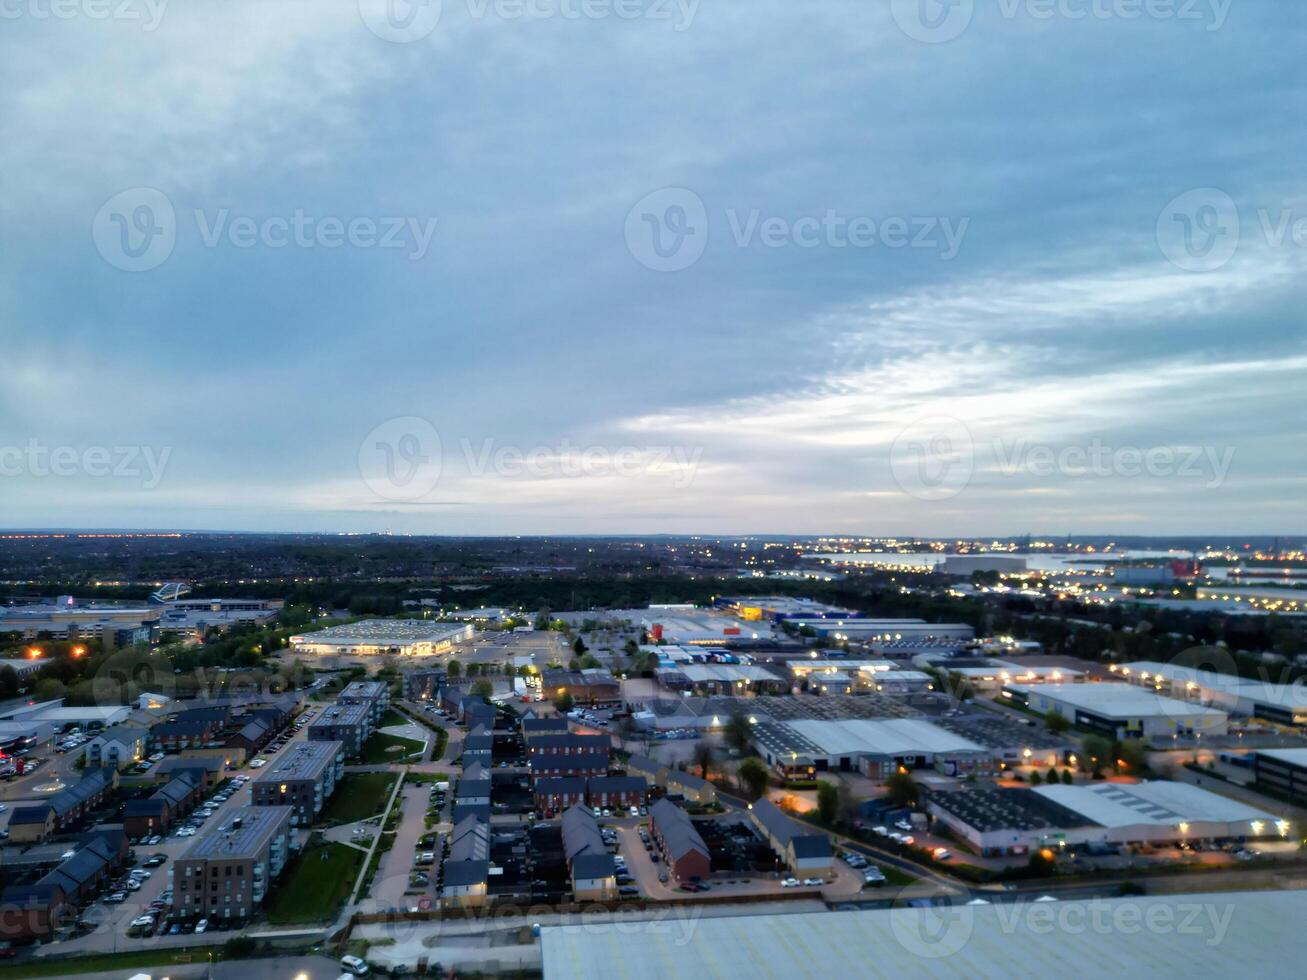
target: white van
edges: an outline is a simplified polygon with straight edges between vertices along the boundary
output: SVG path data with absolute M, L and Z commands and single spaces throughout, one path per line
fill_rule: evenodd
M 347 955 L 341 958 L 340 963 L 341 967 L 349 974 L 359 977 L 368 976 L 370 971 L 366 963 L 360 958 L 351 955 Z

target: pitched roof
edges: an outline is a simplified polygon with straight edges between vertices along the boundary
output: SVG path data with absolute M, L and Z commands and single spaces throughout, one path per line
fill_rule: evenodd
M 615 877 L 616 865 L 612 856 L 608 854 L 600 855 L 584 854 L 577 857 L 572 864 L 572 875 L 574 880 L 589 880 Z
M 450 837 L 451 842 L 448 861 L 458 862 L 465 861 L 485 861 L 489 858 L 490 835 L 490 826 L 475 815 L 469 815 L 456 824 Z
M 833 856 L 833 849 L 829 839 L 824 835 L 813 832 L 794 821 L 770 800 L 764 797 L 753 804 L 751 811 L 753 816 L 783 848 L 792 844 L 796 858 L 816 858 Z
M 570 866 L 580 855 L 608 856 L 608 851 L 592 811 L 585 806 L 571 806 L 562 814 L 561 823 L 564 855 Z
M 534 786 L 535 795 L 583 795 L 586 790 L 586 778 L 581 776 L 573 777 L 544 777 L 537 780 Z
M 446 861 L 443 866 L 443 888 L 447 890 L 452 887 L 473 885 L 486 883 L 489 876 L 489 862 L 484 860 L 478 861 Z
M 645 756 L 637 755 L 631 755 L 626 764 L 626 769 L 630 772 L 634 772 L 654 779 L 662 771 L 669 768 L 665 765 Z
M 19 806 L 14 809 L 9 822 L 9 826 L 24 825 L 43 825 L 54 811 L 53 807 L 46 803 Z
M 650 815 L 672 859 L 676 860 L 688 853 L 694 851 L 710 858 L 710 851 L 685 811 L 665 798 L 657 801 L 650 809 Z
M 629 776 L 613 776 L 591 777 L 588 781 L 588 789 L 590 793 L 621 793 L 646 792 L 649 785 L 643 776 Z

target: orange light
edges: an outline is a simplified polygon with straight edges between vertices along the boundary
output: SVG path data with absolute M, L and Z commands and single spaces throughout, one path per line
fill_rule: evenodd
M 87 651 L 84 646 L 79 645 L 73 647 L 70 654 L 75 658 L 79 658 L 85 655 Z
M 35 659 L 42 656 L 42 651 L 38 648 L 32 647 L 27 652 L 28 659 Z

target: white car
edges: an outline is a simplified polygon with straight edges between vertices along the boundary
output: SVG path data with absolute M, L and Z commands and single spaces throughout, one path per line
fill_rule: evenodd
M 796 878 L 790 877 L 781 881 L 781 888 L 792 888 L 801 887 L 801 882 Z
M 824 886 L 825 883 L 823 879 L 819 877 L 811 877 L 803 879 L 803 885 L 809 887 L 819 887 Z
M 208 920 L 203 918 L 197 922 L 195 929 L 195 934 L 202 934 L 208 929 Z
M 267 764 L 267 760 L 259 758 L 249 762 L 250 768 L 256 769 L 261 768 Z

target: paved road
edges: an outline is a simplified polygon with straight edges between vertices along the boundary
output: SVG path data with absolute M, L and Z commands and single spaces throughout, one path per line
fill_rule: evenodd
M 403 811 L 393 846 L 382 858 L 371 892 L 371 901 L 364 900 L 362 904 L 369 908 L 374 904 L 379 909 L 404 908 L 416 906 L 422 895 L 417 891 L 409 895 L 409 877 L 414 868 L 416 842 L 425 834 L 425 815 L 431 792 L 431 784 L 406 784 L 402 792 Z M 421 891 L 431 895 L 429 887 Z

